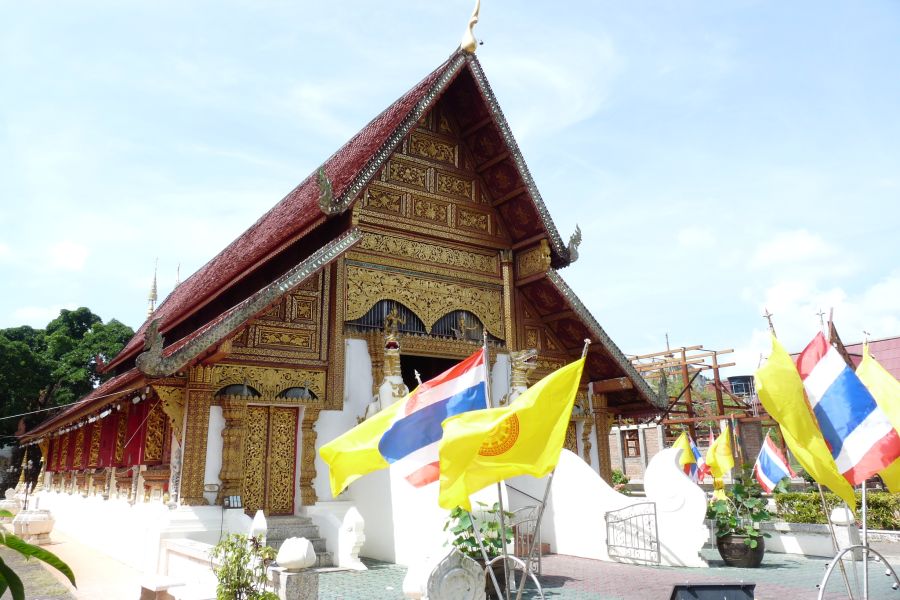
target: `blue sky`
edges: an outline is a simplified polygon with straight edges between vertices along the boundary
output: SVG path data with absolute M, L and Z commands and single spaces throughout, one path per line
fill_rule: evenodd
M 585 234 L 578 262 L 561 273 L 627 354 L 664 349 L 666 332 L 673 344 L 737 349 L 738 367 L 725 374 L 752 371 L 767 345 L 763 307 L 771 309 L 779 335 L 790 349 L 800 349 L 818 329 L 817 310 L 833 308 L 845 341 L 900 335 L 900 10 L 897 2 L 551 2 L 484 0 L 476 34 L 484 43 L 477 52 L 545 200 L 564 238 L 579 224 Z M 145 317 L 147 293 L 157 256 L 161 296 L 171 291 L 179 262 L 183 280 L 244 230 L 368 121 L 454 51 L 472 7 L 471 0 L 307 2 L 142 2 L 20 3 L 0 0 L 0 324 L 44 326 L 62 307 L 88 306 L 105 319 L 117 318 L 136 328 Z

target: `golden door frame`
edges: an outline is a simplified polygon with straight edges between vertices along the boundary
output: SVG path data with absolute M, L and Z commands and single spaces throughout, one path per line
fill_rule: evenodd
M 246 432 L 244 440 L 243 480 L 241 488 L 245 510 L 252 513 L 261 508 L 266 515 L 292 515 L 295 511 L 295 497 L 298 461 L 297 456 L 301 433 L 300 406 L 279 404 L 250 404 L 246 408 Z

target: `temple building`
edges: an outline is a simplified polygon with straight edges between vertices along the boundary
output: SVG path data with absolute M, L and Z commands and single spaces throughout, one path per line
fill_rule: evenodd
M 413 388 L 417 373 L 424 381 L 479 349 L 486 332 L 491 356 L 493 397 L 501 403 L 551 371 L 579 357 L 585 338 L 593 340 L 565 444 L 608 481 L 610 474 L 609 431 L 614 418 L 652 415 L 666 406 L 646 384 L 559 274 L 578 259 L 579 231 L 565 242 L 554 224 L 475 54 L 461 48 L 380 114 L 239 237 L 180 285 L 156 308 L 125 348 L 104 367 L 115 376 L 69 409 L 28 432 L 22 441 L 40 444 L 44 457 L 44 489 L 94 502 L 170 505 L 180 510 L 237 503 L 249 514 L 261 508 L 267 516 L 300 515 L 331 499 L 327 470 L 316 449 Z M 603 256 L 582 256 L 583 261 L 599 264 Z

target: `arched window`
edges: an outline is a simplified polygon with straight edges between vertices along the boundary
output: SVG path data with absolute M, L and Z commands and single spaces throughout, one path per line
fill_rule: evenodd
M 228 396 L 251 397 L 256 398 L 261 397 L 261 393 L 249 385 L 243 384 L 231 384 L 233 385 L 228 385 L 220 389 L 216 394 L 216 396 Z
M 389 299 L 378 301 L 363 317 L 347 322 L 348 326 L 357 331 L 362 331 L 376 329 L 384 329 L 386 317 L 390 314 L 392 310 L 396 309 L 398 314 L 397 327 L 398 331 L 404 333 L 426 333 L 426 326 L 415 313 L 401 303 Z
M 309 401 L 318 399 L 315 393 L 310 390 L 309 388 L 300 386 L 301 387 L 294 387 L 288 388 L 279 393 L 277 397 L 283 399 L 298 399 L 304 401 Z

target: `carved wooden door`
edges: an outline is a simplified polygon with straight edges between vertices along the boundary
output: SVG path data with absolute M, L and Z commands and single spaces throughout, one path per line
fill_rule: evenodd
M 288 515 L 294 513 L 294 491 L 297 439 L 298 407 L 264 406 L 250 405 L 247 410 L 247 435 L 244 447 L 244 468 L 243 501 L 245 509 L 250 515 L 260 508 L 268 515 Z

